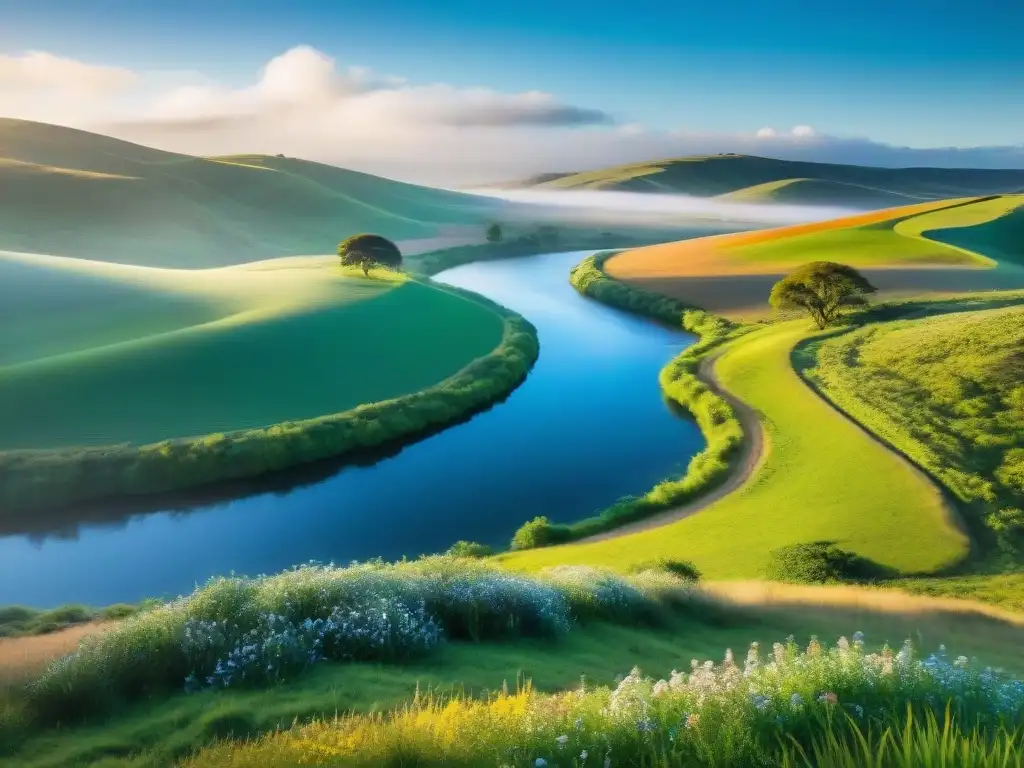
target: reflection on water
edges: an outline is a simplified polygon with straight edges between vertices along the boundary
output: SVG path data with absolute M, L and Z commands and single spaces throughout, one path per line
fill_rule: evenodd
M 501 404 L 405 448 L 364 457 L 363 466 L 327 462 L 262 480 L 236 483 L 162 502 L 157 510 L 119 503 L 70 510 L 57 526 L 44 527 L 27 519 L 12 522 L 0 542 L 0 602 L 46 606 L 66 602 L 101 604 L 182 593 L 215 574 L 272 572 L 309 560 L 344 562 L 379 556 L 392 559 L 443 550 L 458 538 L 502 546 L 523 521 L 541 513 L 561 522 L 582 518 L 628 494 L 641 493 L 667 475 L 682 472 L 691 455 L 703 446 L 698 429 L 666 407 L 657 384 L 657 370 L 693 338 L 580 298 L 567 282 L 567 273 L 585 254 L 571 253 L 474 264 L 445 272 L 439 279 L 483 294 L 523 314 L 538 327 L 541 356 L 527 380 Z

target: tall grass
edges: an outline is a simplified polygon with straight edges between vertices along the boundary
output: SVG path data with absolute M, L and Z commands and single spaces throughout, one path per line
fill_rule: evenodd
M 54 662 L 23 690 L 23 699 L 41 723 L 69 722 L 85 714 L 109 711 L 128 701 L 173 691 L 265 685 L 288 679 L 323 660 L 399 662 L 429 654 L 447 640 L 485 641 L 521 637 L 557 637 L 571 630 L 573 623 L 597 619 L 628 624 L 659 621 L 667 612 L 700 603 L 686 582 L 666 572 L 644 572 L 628 578 L 590 569 L 560 569 L 534 577 L 516 575 L 475 559 L 439 556 L 396 564 L 370 563 L 345 567 L 307 565 L 271 577 L 214 579 L 190 595 L 132 616 L 105 632 L 85 638 L 77 651 Z
M 421 697 L 388 714 L 355 715 L 317 722 L 243 744 L 224 743 L 208 748 L 184 764 L 190 767 L 287 765 L 446 766 L 724 766 L 746 768 L 776 765 L 840 766 L 1019 765 L 1024 727 L 1024 684 L 989 669 L 976 669 L 963 657 L 950 663 L 943 651 L 919 662 L 908 642 L 901 650 L 866 654 L 858 632 L 852 642 L 842 639 L 829 650 L 815 640 L 803 651 L 792 641 L 775 645 L 766 658 L 754 643 L 741 663 L 729 651 L 721 664 L 693 661 L 689 670 L 655 681 L 635 669 L 614 688 L 590 688 L 583 682 L 577 690 L 549 696 L 537 694 L 528 684 L 486 700 Z
M 525 524 L 513 538 L 512 549 L 522 549 L 577 540 L 682 504 L 709 490 L 726 479 L 731 469 L 730 460 L 742 444 L 743 429 L 730 404 L 697 376 L 701 361 L 724 342 L 744 333 L 748 328 L 701 310 L 690 307 L 675 299 L 642 290 L 612 279 L 601 267 L 616 252 L 606 251 L 585 259 L 572 270 L 569 281 L 582 294 L 615 307 L 639 314 L 698 335 L 700 339 L 667 364 L 658 375 L 661 388 L 668 397 L 693 415 L 706 440 L 706 447 L 692 457 L 683 477 L 664 480 L 641 497 L 622 500 L 593 517 L 570 524 L 554 524 L 545 518 L 538 518 Z
M 264 428 L 206 435 L 139 446 L 129 444 L 89 448 L 0 452 L 0 509 L 8 512 L 46 509 L 96 499 L 174 491 L 219 481 L 253 477 L 290 467 L 366 450 L 379 445 L 413 437 L 458 420 L 495 402 L 523 381 L 538 356 L 539 346 L 536 331 L 527 320 L 477 295 L 446 286 L 441 289 L 463 295 L 491 307 L 504 317 L 503 339 L 491 353 L 473 361 L 447 379 L 424 390 L 396 398 L 363 405 L 344 412 L 306 420 L 280 423 Z

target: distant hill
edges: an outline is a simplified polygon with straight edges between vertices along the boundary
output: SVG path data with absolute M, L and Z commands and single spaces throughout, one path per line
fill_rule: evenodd
M 624 165 L 577 173 L 541 174 L 519 182 L 511 186 L 547 189 L 596 189 L 716 197 L 749 202 L 777 202 L 797 204 L 822 204 L 863 208 L 881 208 L 939 199 L 1024 191 L 1024 170 L 947 169 L 943 168 L 886 168 L 781 160 L 754 156 L 727 154 L 687 157 Z
M 200 267 L 228 265 L 277 256 L 331 252 L 342 238 L 361 231 L 373 231 L 394 239 L 427 238 L 452 225 L 481 225 L 500 201 L 413 185 L 299 159 L 258 155 L 205 158 L 160 151 L 105 136 L 47 124 L 0 118 L 0 250 L 46 253 L 155 266 Z

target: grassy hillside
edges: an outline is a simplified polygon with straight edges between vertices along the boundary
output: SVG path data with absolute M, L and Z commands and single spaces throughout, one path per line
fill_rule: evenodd
M 0 640 L 0 758 L 11 764 L 38 768 L 69 765 L 166 766 L 213 740 L 286 730 L 296 720 L 386 709 L 420 693 L 487 695 L 530 678 L 536 691 L 573 691 L 582 685 L 614 685 L 635 665 L 657 676 L 688 667 L 689 658 L 719 658 L 725 647 L 736 649 L 738 664 L 751 640 L 759 640 L 763 651 L 792 633 L 801 645 L 816 635 L 826 641 L 865 632 L 865 651 L 878 651 L 885 642 L 895 649 L 910 635 L 926 653 L 946 642 L 952 654 L 965 653 L 1016 672 L 1024 671 L 1019 649 L 1024 627 L 980 606 L 960 605 L 866 589 L 804 588 L 763 589 L 755 610 L 748 584 L 734 600 L 723 584 L 696 591 L 657 573 L 622 580 L 589 570 L 558 570 L 528 581 L 470 563 L 444 565 L 435 559 L 385 568 L 303 569 L 262 580 L 216 580 L 177 604 L 105 629 L 109 635 L 92 639 L 84 660 L 72 660 L 43 674 L 45 682 L 27 693 L 19 686 L 40 676 L 48 660 L 43 647 L 37 655 L 26 654 L 23 640 Z M 304 619 L 348 612 L 367 597 L 377 599 L 394 616 L 403 602 L 413 601 L 414 607 L 393 625 L 388 647 L 361 646 L 357 631 L 338 630 L 325 655 L 359 648 L 354 660 L 306 663 Z M 257 646 L 260 657 L 275 657 L 284 670 L 275 684 L 258 676 L 186 695 L 180 685 L 191 663 L 208 670 L 231 649 L 234 637 L 250 625 L 263 638 L 273 626 L 260 620 L 271 610 L 281 617 L 274 628 L 293 641 Z M 418 633 L 424 622 L 415 600 L 420 595 L 427 597 L 426 611 L 441 616 L 449 642 L 424 647 Z M 94 705 L 73 711 L 73 720 L 51 728 L 52 716 L 85 699 Z M 152 696 L 131 708 L 127 701 L 144 681 Z M 223 636 L 202 622 L 224 618 L 228 628 Z M 189 618 L 191 635 L 183 644 L 174 633 Z M 376 625 L 370 615 L 347 624 L 352 630 Z M 49 660 L 60 653 L 59 639 L 54 636 Z M 90 662 L 104 659 L 102 680 Z M 417 652 L 405 657 L 395 651 L 412 645 Z M 559 619 L 567 612 L 575 619 L 571 625 Z M 475 623 L 479 629 L 476 638 L 466 636 Z M 320 620 L 312 632 L 326 629 Z
M 1024 213 L 1024 194 L 991 197 L 954 199 L 914 204 L 825 221 L 667 243 L 623 252 L 606 263 L 609 274 L 643 288 L 662 292 L 697 306 L 741 317 L 766 312 L 768 292 L 776 279 L 796 265 L 817 260 L 839 261 L 867 270 L 869 278 L 888 295 L 1024 287 L 1024 241 L 1015 237 Z
M 339 412 L 363 403 L 399 396 L 435 384 L 496 347 L 502 339 L 502 318 L 481 305 L 427 285 L 382 272 L 369 279 L 343 272 L 332 257 L 295 257 L 211 270 L 175 270 L 128 266 L 61 258 L 0 253 L 0 320 L 8 330 L 0 343 L 0 449 L 135 443 L 256 427 Z
M 45 124 L 0 118 L 0 249 L 64 255 L 108 261 L 158 266 L 203 267 L 236 264 L 275 256 L 331 252 L 341 238 L 367 229 L 395 239 L 425 238 L 450 225 L 481 224 L 499 201 L 406 184 L 348 170 L 292 158 L 257 156 L 202 158 L 160 151 L 91 133 Z
M 723 387 L 756 411 L 764 433 L 765 452 L 748 483 L 694 515 L 661 526 L 608 540 L 521 551 L 501 555 L 502 562 L 515 569 L 532 570 L 560 563 L 599 564 L 621 569 L 662 557 L 690 560 L 710 578 L 746 578 L 763 576 L 775 549 L 795 543 L 829 540 L 897 572 L 926 572 L 952 564 L 967 553 L 968 540 L 949 519 L 939 492 L 927 479 L 824 402 L 793 370 L 790 359 L 794 345 L 809 334 L 807 320 L 772 325 L 729 343 L 713 368 Z
M 823 342 L 818 349 L 816 366 L 806 373 L 829 399 L 935 476 L 972 514 L 972 521 L 988 543 L 997 538 L 1008 551 L 1024 548 L 1024 442 L 1024 306 L 1019 306 L 874 325 Z
M 878 208 L 920 200 L 1017 192 L 1024 191 L 1024 170 L 1002 170 L 915 168 L 896 169 L 783 160 L 745 155 L 727 154 L 666 159 L 574 173 L 541 175 L 525 181 L 521 185 L 555 189 L 599 189 L 659 193 L 679 193 L 703 197 L 728 196 L 747 200 L 840 205 L 869 208 Z

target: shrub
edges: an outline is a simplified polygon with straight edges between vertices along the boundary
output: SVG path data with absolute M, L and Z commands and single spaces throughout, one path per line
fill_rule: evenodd
M 566 526 L 554 526 L 546 516 L 538 516 L 523 524 L 515 533 L 511 542 L 511 549 L 519 550 L 545 546 L 557 543 L 562 538 L 559 534 L 559 529 Z
M 486 557 L 495 553 L 493 547 L 475 542 L 460 540 L 454 544 L 447 550 L 446 554 L 456 557 L 479 558 Z
M 665 558 L 634 565 L 630 570 L 635 573 L 651 570 L 658 571 L 666 571 L 685 581 L 697 582 L 702 578 L 702 574 L 692 562 Z
M 216 578 L 187 596 L 134 615 L 106 632 L 86 637 L 76 652 L 55 662 L 26 689 L 26 702 L 41 719 L 60 722 L 109 709 L 116 704 L 169 690 L 266 684 L 286 679 L 323 660 L 400 662 L 429 653 L 448 638 L 484 641 L 523 636 L 556 637 L 569 631 L 575 619 L 596 618 L 627 623 L 655 616 L 679 599 L 687 585 L 666 573 L 653 580 L 642 575 L 632 578 L 587 569 L 563 571 L 537 578 L 511 573 L 477 560 L 444 555 L 391 565 L 375 562 L 342 568 L 310 564 L 268 578 Z
M 778 581 L 800 583 L 821 583 L 869 580 L 887 575 L 881 567 L 869 560 L 851 552 L 843 550 L 827 540 L 786 546 L 773 552 L 766 573 L 768 578 Z

